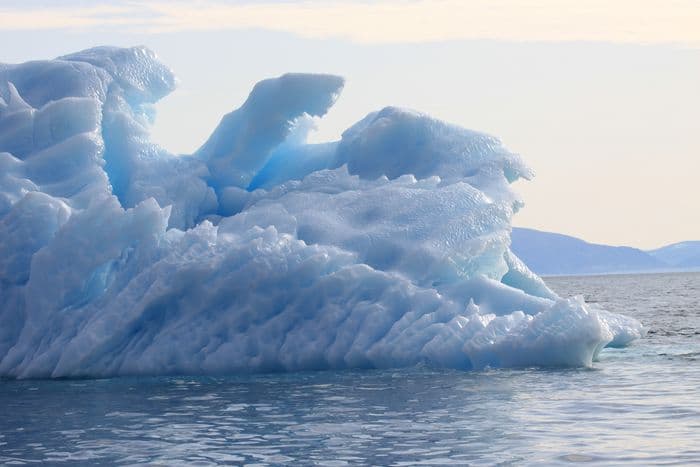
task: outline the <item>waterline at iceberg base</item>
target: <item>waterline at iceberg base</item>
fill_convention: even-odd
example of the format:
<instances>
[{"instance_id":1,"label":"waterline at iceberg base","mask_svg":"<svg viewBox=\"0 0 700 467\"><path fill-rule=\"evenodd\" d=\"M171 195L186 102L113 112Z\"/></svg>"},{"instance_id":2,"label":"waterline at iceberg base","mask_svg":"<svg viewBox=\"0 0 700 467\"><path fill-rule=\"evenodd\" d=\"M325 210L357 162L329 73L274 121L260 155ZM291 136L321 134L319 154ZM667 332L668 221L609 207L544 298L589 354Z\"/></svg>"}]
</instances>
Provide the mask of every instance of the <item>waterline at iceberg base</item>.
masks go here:
<instances>
[{"instance_id":1,"label":"waterline at iceberg base","mask_svg":"<svg viewBox=\"0 0 700 467\"><path fill-rule=\"evenodd\" d=\"M344 132L340 141L308 145L304 137L315 119L324 115L343 89L342 77L293 73L258 83L242 107L225 116L208 140L192 155L174 156L148 140L154 102L173 90L176 78L147 48L99 47L55 59L0 66L0 376L22 378L181 374L210 374L340 368L383 368L423 364L464 369L524 366L588 366L606 345L624 346L644 333L638 321L592 307L579 298L559 298L509 250L511 219L522 203L509 184L532 175L520 157L506 150L496 138L435 120L423 114L391 107L372 113Z\"/></svg>"}]
</instances>

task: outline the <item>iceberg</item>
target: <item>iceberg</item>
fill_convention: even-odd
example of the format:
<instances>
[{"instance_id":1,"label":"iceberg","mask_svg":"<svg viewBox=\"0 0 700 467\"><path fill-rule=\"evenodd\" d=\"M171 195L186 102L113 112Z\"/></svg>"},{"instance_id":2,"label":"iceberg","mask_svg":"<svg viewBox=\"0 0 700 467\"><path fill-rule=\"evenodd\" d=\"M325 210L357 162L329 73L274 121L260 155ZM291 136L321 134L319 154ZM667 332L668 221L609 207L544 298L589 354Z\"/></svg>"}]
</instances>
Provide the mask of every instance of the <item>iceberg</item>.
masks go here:
<instances>
[{"instance_id":1,"label":"iceberg","mask_svg":"<svg viewBox=\"0 0 700 467\"><path fill-rule=\"evenodd\" d=\"M370 114L343 133L339 141L310 145L305 137L341 94L344 79L331 75L289 74L257 83L243 106L227 115L200 149L190 155L173 155L148 139L156 102L175 88L175 75L146 48L99 47L50 60L0 65L0 376L13 378L96 377L123 375L198 374L356 368L385 368L421 364L462 369L529 366L589 366L606 345L624 346L645 333L638 321L594 307L577 298L559 298L509 250L512 216L524 205L510 185L533 174L523 161L493 137L445 123L418 112L389 107Z\"/></svg>"}]
</instances>

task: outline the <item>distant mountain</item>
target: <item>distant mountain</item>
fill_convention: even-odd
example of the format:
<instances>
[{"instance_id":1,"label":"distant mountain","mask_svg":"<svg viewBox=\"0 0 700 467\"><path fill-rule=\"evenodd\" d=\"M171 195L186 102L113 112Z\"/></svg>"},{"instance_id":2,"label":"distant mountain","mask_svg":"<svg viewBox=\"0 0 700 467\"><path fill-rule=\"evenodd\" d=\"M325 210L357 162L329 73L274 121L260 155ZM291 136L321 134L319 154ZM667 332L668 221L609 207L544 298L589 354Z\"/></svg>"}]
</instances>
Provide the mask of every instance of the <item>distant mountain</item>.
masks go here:
<instances>
[{"instance_id":1,"label":"distant mountain","mask_svg":"<svg viewBox=\"0 0 700 467\"><path fill-rule=\"evenodd\" d=\"M511 249L530 269L539 274L583 274L633 272L660 270L672 268L665 261L646 252L632 247L619 247L589 243L577 238L561 234L546 232L524 228L513 228ZM686 242L699 244L697 254L700 255L700 242Z\"/></svg>"},{"instance_id":2,"label":"distant mountain","mask_svg":"<svg viewBox=\"0 0 700 467\"><path fill-rule=\"evenodd\" d=\"M673 267L682 268L700 268L700 241L687 241L673 244L655 250L647 251L651 256Z\"/></svg>"}]
</instances>

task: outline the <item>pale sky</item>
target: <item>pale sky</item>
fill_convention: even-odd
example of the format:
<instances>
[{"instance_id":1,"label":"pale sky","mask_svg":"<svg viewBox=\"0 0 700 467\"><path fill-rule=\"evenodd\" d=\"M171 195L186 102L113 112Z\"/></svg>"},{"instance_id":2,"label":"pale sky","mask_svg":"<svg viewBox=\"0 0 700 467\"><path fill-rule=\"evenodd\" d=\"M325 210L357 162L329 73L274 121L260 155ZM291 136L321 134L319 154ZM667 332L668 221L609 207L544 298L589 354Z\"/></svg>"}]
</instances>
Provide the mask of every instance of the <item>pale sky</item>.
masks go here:
<instances>
[{"instance_id":1,"label":"pale sky","mask_svg":"<svg viewBox=\"0 0 700 467\"><path fill-rule=\"evenodd\" d=\"M346 76L346 88L337 105L322 122L316 139L331 139L367 113L389 104L410 107L460 125L498 136L537 171L535 180L516 184L527 205L515 218L516 225L570 234L595 242L650 248L677 241L700 238L700 219L696 205L700 192L700 68L700 0L586 0L283 1L96 1L0 0L0 63L48 58L97 45L148 45L180 76L180 88L160 103L153 139L174 152L190 152L204 140L223 114L240 105L256 81L290 71L330 72Z\"/></svg>"}]
</instances>

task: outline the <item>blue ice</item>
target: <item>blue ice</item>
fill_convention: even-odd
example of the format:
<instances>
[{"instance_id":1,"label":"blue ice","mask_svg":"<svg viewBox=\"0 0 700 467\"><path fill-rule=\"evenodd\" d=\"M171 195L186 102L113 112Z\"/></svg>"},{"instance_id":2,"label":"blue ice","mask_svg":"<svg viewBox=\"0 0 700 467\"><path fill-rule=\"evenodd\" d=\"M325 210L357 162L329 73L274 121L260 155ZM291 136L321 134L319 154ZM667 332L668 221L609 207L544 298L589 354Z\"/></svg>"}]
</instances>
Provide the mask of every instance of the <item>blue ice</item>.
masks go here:
<instances>
[{"instance_id":1,"label":"blue ice","mask_svg":"<svg viewBox=\"0 0 700 467\"><path fill-rule=\"evenodd\" d=\"M509 250L512 217L523 205L510 184L533 174L523 161L493 137L445 123L418 112L389 107L370 114L343 133L340 141L307 145L307 130L331 107L342 91L344 79L331 75L290 74L258 83L240 108L226 115L207 141L193 155L175 156L149 140L153 104L175 88L175 75L146 48L99 47L51 60L0 66L0 376L20 378L174 374L202 374L342 368L385 368L419 364L466 369L525 366L589 366L606 345L625 345L644 334L640 322L588 305L580 298L559 298Z\"/></svg>"}]
</instances>

